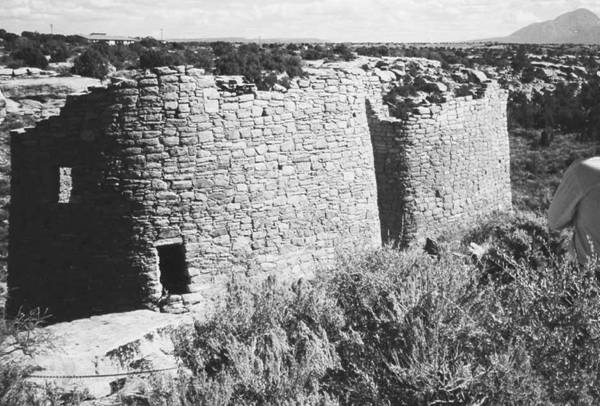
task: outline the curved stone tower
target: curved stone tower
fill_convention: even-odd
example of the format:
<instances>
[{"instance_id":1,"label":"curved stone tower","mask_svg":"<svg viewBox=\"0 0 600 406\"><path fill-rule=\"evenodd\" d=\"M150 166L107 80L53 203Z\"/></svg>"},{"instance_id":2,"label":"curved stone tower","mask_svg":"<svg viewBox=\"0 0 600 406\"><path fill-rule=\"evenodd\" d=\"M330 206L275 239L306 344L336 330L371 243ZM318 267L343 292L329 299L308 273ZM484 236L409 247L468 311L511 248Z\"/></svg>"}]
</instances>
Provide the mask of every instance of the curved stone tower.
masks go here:
<instances>
[{"instance_id":1,"label":"curved stone tower","mask_svg":"<svg viewBox=\"0 0 600 406\"><path fill-rule=\"evenodd\" d=\"M387 118L381 99L386 83L360 69L343 68L314 70L308 78L295 80L287 93L269 92L238 94L219 90L212 76L203 76L198 70L162 68L85 95L70 97L61 114L11 137L12 169L10 224L8 314L37 306L47 310L58 320L156 305L164 295L181 308L207 300L236 272L258 277L270 274L291 277L310 274L321 265L332 265L336 248L358 244L376 246L384 240L408 242L474 215L510 207L508 140L506 130L506 93L491 84L482 100L457 99L402 121Z\"/></svg>"},{"instance_id":2,"label":"curved stone tower","mask_svg":"<svg viewBox=\"0 0 600 406\"><path fill-rule=\"evenodd\" d=\"M239 95L218 91L213 78L190 71L165 69L104 89L94 89L90 94L69 98L60 116L52 118L23 134L12 134L12 208L10 216L9 312L41 305L58 318L70 318L96 313L123 310L157 302L163 293L179 296L187 306L208 297L219 282L229 279L232 270L254 275L267 272L284 275L300 275L320 263L331 263L335 248L357 238L375 246L381 242L373 156L365 111L365 91L345 72L329 71L302 81L287 93L267 92Z\"/></svg>"}]
</instances>

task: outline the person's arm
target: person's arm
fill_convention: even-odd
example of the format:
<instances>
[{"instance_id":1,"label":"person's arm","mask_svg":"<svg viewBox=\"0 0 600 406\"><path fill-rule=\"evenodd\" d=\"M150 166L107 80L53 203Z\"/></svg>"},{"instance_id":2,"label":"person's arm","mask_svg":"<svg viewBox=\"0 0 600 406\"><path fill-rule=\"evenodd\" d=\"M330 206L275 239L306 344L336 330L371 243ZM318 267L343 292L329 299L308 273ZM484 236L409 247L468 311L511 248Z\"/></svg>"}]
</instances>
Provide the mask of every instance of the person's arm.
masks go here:
<instances>
[{"instance_id":1,"label":"person's arm","mask_svg":"<svg viewBox=\"0 0 600 406\"><path fill-rule=\"evenodd\" d=\"M548 228L558 230L568 226L573 220L581 195L580 185L575 175L575 171L569 168L566 172L556 192L548 212Z\"/></svg>"}]
</instances>

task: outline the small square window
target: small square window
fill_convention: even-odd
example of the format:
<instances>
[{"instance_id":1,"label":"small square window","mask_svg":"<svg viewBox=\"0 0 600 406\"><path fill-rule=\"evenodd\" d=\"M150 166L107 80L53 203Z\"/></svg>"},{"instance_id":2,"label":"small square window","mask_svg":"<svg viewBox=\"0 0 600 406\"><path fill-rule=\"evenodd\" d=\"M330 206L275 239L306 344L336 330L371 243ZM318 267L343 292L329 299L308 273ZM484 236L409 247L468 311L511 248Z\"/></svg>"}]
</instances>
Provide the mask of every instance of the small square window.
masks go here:
<instances>
[{"instance_id":1,"label":"small square window","mask_svg":"<svg viewBox=\"0 0 600 406\"><path fill-rule=\"evenodd\" d=\"M68 167L59 167L59 184L58 203L72 203L72 191L73 187L72 174L72 168Z\"/></svg>"}]
</instances>

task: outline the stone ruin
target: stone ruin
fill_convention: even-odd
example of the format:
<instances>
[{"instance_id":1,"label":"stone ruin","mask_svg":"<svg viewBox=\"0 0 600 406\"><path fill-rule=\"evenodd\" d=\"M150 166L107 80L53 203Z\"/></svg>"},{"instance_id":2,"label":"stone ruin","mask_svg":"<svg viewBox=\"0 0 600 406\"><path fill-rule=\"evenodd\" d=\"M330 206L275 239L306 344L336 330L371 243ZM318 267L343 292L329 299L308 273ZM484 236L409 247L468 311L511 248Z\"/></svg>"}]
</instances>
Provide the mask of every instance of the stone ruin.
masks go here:
<instances>
[{"instance_id":1,"label":"stone ruin","mask_svg":"<svg viewBox=\"0 0 600 406\"><path fill-rule=\"evenodd\" d=\"M407 245L478 215L511 208L506 110L507 93L490 80L482 98L458 97L440 105L421 107L406 120L390 118L381 96L389 86L383 78L358 68L339 67L311 70L309 77L293 80L287 92L238 92L218 88L215 79L189 67L161 68L86 94L69 97L60 115L41 122L36 127L11 134L12 171L10 225L8 314L35 307L45 308L58 320L147 307L180 312L206 301L236 272L259 278L268 275L290 278L308 275L333 264L337 248L357 245L378 246L387 241Z\"/></svg>"}]
</instances>

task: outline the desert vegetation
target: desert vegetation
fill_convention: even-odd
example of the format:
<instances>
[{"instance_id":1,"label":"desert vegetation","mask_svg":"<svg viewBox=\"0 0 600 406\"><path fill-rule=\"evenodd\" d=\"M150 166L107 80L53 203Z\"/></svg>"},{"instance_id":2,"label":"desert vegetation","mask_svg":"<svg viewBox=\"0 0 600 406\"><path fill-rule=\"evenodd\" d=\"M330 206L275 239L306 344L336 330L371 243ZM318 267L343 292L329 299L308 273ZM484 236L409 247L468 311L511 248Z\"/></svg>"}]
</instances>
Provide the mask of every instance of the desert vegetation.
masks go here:
<instances>
[{"instance_id":1,"label":"desert vegetation","mask_svg":"<svg viewBox=\"0 0 600 406\"><path fill-rule=\"evenodd\" d=\"M509 124L514 127L542 129L549 128L567 133L578 133L580 138L591 139L596 139L600 136L599 127L600 114L599 81L597 77L589 80L579 87L573 84L559 84L554 91L534 94L530 99L522 93L515 93L511 95Z\"/></svg>"},{"instance_id":2,"label":"desert vegetation","mask_svg":"<svg viewBox=\"0 0 600 406\"><path fill-rule=\"evenodd\" d=\"M221 41L211 42L162 42L150 37L143 38L129 45L108 45L104 43L92 43L80 36L66 36L24 32L20 35L0 30L0 44L6 53L0 58L0 64L13 68L26 66L47 69L50 62L61 62L70 61L72 65L71 73L103 79L113 71L136 69L145 69L159 66L192 65L218 75L240 75L260 89L270 89L276 82L285 86L287 78L303 76L301 60L325 59L350 61L356 57L350 47L344 44L262 44L235 44Z\"/></svg>"},{"instance_id":3,"label":"desert vegetation","mask_svg":"<svg viewBox=\"0 0 600 406\"><path fill-rule=\"evenodd\" d=\"M84 38L23 32L20 36L0 30L4 52L0 63L9 67L30 66L46 68L50 62L72 61L72 73L103 78L115 70L189 64L219 75L239 75L267 90L303 73L304 62L321 59L350 61L358 56L422 57L439 61L443 70L458 64L469 68L491 67L492 76L510 90L511 173L515 214L482 219L468 229L460 241L438 235L436 256L427 255L420 246L403 251L387 247L378 250L341 252L335 268L311 281L301 280L289 287L271 279L257 286L242 278L232 280L219 308L209 320L172 332L181 367L177 377L157 376L147 381L134 400L123 397L122 402L155 405L337 405L365 404L382 405L594 405L600 402L600 301L600 286L594 265L583 268L571 261L567 253L567 235L548 231L543 216L565 169L575 160L598 152L600 104L596 47L560 46L425 47L398 45L298 44L165 43L147 37L129 46L90 44ZM30 371L8 360L10 354L0 353L0 404L78 404L86 394L61 394L54 390L37 390L25 378ZM426 91L429 104L441 101L437 79L415 74L408 65L406 80L385 96L394 116L406 117L414 106L408 99ZM38 314L0 323L0 343L14 342L22 353L30 348L33 330L42 322ZM6 147L8 130L32 123L11 113L0 129L1 141ZM0 178L2 202L1 221L7 220L8 177ZM560 65L561 79L554 82L538 62ZM455 96L472 96L472 87L456 78ZM3 148L1 173L9 173L7 154ZM2 227L0 242L6 241L6 227ZM0 245L0 255L6 257L6 243ZM0 283L6 280L5 271L0 271Z\"/></svg>"},{"instance_id":4,"label":"desert vegetation","mask_svg":"<svg viewBox=\"0 0 600 406\"><path fill-rule=\"evenodd\" d=\"M155 378L142 397L151 405L315 404L429 405L434 404L474 405L533 405L596 404L600 396L598 392L600 343L598 339L600 305L597 300L600 286L593 268L581 268L567 259L564 235L548 232L543 219L530 214L484 220L469 232L461 244L441 242L441 254L434 258L417 251L401 252L390 248L341 254L335 270L312 281L300 281L287 288L270 279L258 287L243 280L232 281L222 305L210 320L174 332L177 353L182 363L178 379ZM486 247L485 255L470 255L466 248L471 242Z\"/></svg>"},{"instance_id":5,"label":"desert vegetation","mask_svg":"<svg viewBox=\"0 0 600 406\"><path fill-rule=\"evenodd\" d=\"M6 54L0 58L0 63L12 67L30 66L41 68L46 68L49 61L54 62L64 62L71 56L81 47L87 44L87 40L80 36L72 35L66 36L62 35L42 34L35 32L24 31L20 35L8 32L4 29L0 29L0 43L3 47Z\"/></svg>"},{"instance_id":6,"label":"desert vegetation","mask_svg":"<svg viewBox=\"0 0 600 406\"><path fill-rule=\"evenodd\" d=\"M544 219L534 214L517 214L485 219L469 230L460 242L440 240L438 256L428 256L418 248L402 252L391 248L340 253L335 269L310 281L301 280L287 287L270 278L259 286L243 279L232 280L221 305L210 319L175 331L173 337L181 364L178 377L154 376L133 399L152 405L273 405L286 404L331 405L369 404L378 405L420 405L443 404L466 405L594 405L600 398L599 388L600 330L600 285L593 265L585 269L568 260L566 236L547 230ZM33 393L21 374L4 372L1 391L4 397ZM49 392L36 391L41 400Z\"/></svg>"}]
</instances>

